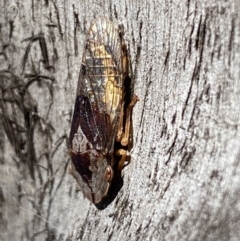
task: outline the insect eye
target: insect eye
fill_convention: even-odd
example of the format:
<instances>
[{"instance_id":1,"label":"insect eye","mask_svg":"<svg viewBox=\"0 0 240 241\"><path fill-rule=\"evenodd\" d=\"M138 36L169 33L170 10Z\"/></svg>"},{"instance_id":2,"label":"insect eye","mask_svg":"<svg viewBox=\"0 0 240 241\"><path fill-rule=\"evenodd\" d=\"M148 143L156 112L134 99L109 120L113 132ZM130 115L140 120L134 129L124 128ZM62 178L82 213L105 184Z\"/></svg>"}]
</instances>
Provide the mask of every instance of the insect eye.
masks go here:
<instances>
[{"instance_id":1,"label":"insect eye","mask_svg":"<svg viewBox=\"0 0 240 241\"><path fill-rule=\"evenodd\" d=\"M107 166L105 170L104 176L103 179L109 182L112 180L113 175L113 171L111 167L112 166Z\"/></svg>"}]
</instances>

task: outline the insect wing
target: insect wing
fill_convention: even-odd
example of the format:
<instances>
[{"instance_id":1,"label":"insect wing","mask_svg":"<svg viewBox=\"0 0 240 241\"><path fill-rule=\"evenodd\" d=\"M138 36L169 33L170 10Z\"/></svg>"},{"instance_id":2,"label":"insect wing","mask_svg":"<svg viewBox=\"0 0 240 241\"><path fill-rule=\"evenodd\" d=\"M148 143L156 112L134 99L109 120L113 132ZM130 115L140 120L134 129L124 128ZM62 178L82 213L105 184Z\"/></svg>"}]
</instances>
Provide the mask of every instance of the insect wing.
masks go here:
<instances>
[{"instance_id":1,"label":"insect wing","mask_svg":"<svg viewBox=\"0 0 240 241\"><path fill-rule=\"evenodd\" d=\"M105 19L92 22L87 38L84 52L82 62L72 123L69 140L70 150L70 154L72 159L71 170L73 175L76 179L86 197L93 202L99 202L107 193L113 173L112 169L113 163L113 147L116 135L123 98L123 81L124 77L123 62L122 40L119 36L119 32L113 23Z\"/></svg>"}]
</instances>

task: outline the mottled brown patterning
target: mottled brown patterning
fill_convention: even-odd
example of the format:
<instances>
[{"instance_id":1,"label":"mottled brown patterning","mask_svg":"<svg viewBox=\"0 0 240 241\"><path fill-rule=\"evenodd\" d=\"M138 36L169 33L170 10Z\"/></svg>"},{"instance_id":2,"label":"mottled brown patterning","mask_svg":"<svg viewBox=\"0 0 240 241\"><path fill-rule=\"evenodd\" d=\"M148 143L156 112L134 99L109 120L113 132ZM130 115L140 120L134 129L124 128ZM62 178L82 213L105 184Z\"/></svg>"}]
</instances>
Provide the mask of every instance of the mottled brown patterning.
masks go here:
<instances>
[{"instance_id":1,"label":"mottled brown patterning","mask_svg":"<svg viewBox=\"0 0 240 241\"><path fill-rule=\"evenodd\" d=\"M121 147L126 147L128 143L130 128L130 123L132 108L138 99L135 95L127 107L124 106L125 100L124 80L129 80L128 75L128 69L129 67L126 46L118 29L112 22L104 18L92 22L87 36L86 41L78 84L75 105L70 134L69 143L69 150L72 162L69 167L70 172L77 181L83 193L91 202L96 203L100 202L107 193L109 189L113 175L114 155L118 155L122 156L119 166L120 170L123 166L127 153L126 148L114 149L115 142L119 142Z\"/></svg>"}]
</instances>

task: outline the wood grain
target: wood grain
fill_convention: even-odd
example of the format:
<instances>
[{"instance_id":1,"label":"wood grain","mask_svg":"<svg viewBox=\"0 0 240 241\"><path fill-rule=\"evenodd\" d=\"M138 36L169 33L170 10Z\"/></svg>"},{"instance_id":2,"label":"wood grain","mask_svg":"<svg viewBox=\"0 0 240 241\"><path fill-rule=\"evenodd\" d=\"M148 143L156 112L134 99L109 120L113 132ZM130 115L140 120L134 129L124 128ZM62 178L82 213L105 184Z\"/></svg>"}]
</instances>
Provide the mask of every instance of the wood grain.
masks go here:
<instances>
[{"instance_id":1,"label":"wood grain","mask_svg":"<svg viewBox=\"0 0 240 241\"><path fill-rule=\"evenodd\" d=\"M0 74L1 78L0 119L0 174L1 178L0 193L0 240L238 240L240 236L239 187L240 177L239 114L240 92L239 78L240 68L240 28L239 21L240 6L236 0L224 1L105 1L46 1L2 1L0 11ZM67 173L68 160L67 143L85 35L91 20L101 16L107 17L117 24L123 24L131 55L135 90L140 99L134 109L133 118L133 145L131 163L124 169L123 184L115 199L104 208L99 209L82 197L82 192L75 192L75 182Z\"/></svg>"}]
</instances>

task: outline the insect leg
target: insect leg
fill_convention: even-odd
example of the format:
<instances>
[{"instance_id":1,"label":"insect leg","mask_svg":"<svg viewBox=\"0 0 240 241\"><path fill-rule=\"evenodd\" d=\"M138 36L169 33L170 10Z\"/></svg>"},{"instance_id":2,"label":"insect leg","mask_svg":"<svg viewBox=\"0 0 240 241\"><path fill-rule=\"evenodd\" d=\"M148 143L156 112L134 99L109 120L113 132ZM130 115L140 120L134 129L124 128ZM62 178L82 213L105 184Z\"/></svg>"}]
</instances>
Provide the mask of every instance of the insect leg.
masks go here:
<instances>
[{"instance_id":1,"label":"insect leg","mask_svg":"<svg viewBox=\"0 0 240 241\"><path fill-rule=\"evenodd\" d=\"M126 158L128 155L128 151L123 149L120 149L116 150L115 154L119 156L121 156L121 160L119 162L118 166L118 170L120 171L124 168L125 164L124 166L126 159Z\"/></svg>"},{"instance_id":2,"label":"insect leg","mask_svg":"<svg viewBox=\"0 0 240 241\"><path fill-rule=\"evenodd\" d=\"M123 146L127 146L129 141L130 130L131 124L131 120L132 110L137 101L139 101L139 98L135 95L128 106L126 111L126 115L125 120L126 118L125 125L123 136L121 140L121 145Z\"/></svg>"},{"instance_id":3,"label":"insect leg","mask_svg":"<svg viewBox=\"0 0 240 241\"><path fill-rule=\"evenodd\" d=\"M123 103L120 115L119 123L117 133L116 138L115 138L117 142L120 142L122 138L123 130L123 123L124 109L124 103Z\"/></svg>"}]
</instances>

